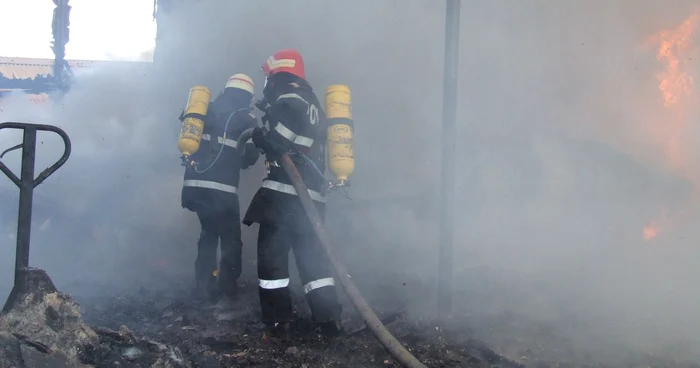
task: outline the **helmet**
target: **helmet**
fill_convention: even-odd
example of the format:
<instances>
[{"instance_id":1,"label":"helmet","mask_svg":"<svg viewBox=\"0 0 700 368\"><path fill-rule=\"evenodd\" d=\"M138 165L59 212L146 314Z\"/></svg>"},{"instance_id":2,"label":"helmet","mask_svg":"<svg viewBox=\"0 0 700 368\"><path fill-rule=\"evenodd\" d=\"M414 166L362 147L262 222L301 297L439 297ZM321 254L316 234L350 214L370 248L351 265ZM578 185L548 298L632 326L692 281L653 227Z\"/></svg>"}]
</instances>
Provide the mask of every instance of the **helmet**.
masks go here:
<instances>
[{"instance_id":1,"label":"helmet","mask_svg":"<svg viewBox=\"0 0 700 368\"><path fill-rule=\"evenodd\" d=\"M240 74L235 74L229 78L224 88L235 88L243 90L248 92L254 95L254 83L252 79L248 76L244 74L238 73Z\"/></svg>"},{"instance_id":2,"label":"helmet","mask_svg":"<svg viewBox=\"0 0 700 368\"><path fill-rule=\"evenodd\" d=\"M275 53L263 64L262 68L266 76L270 76L276 73L285 72L292 74L300 78L305 79L304 62L300 53L294 49L284 49Z\"/></svg>"}]
</instances>

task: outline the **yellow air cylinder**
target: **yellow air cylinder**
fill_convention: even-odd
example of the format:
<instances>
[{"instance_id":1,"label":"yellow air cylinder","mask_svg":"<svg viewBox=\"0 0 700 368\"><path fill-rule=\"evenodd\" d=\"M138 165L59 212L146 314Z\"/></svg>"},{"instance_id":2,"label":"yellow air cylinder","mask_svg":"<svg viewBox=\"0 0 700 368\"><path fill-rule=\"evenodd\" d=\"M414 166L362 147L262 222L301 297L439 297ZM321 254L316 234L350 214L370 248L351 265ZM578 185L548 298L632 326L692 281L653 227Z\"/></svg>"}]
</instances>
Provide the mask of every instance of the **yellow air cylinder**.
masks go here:
<instances>
[{"instance_id":1,"label":"yellow air cylinder","mask_svg":"<svg viewBox=\"0 0 700 368\"><path fill-rule=\"evenodd\" d=\"M351 93L349 87L345 85L331 85L327 87L325 96L326 116L328 121L327 138L328 166L330 170L337 178L335 185L340 186L346 185L347 180L354 170L355 165L353 153L353 136L354 124L352 119L351 98Z\"/></svg>"},{"instance_id":2,"label":"yellow air cylinder","mask_svg":"<svg viewBox=\"0 0 700 368\"><path fill-rule=\"evenodd\" d=\"M182 154L183 162L188 161L190 156L197 152L199 148L203 132L205 115L206 116L211 95L210 90L204 86L193 86L190 91L187 104L182 116L182 126L178 142L178 147Z\"/></svg>"}]
</instances>

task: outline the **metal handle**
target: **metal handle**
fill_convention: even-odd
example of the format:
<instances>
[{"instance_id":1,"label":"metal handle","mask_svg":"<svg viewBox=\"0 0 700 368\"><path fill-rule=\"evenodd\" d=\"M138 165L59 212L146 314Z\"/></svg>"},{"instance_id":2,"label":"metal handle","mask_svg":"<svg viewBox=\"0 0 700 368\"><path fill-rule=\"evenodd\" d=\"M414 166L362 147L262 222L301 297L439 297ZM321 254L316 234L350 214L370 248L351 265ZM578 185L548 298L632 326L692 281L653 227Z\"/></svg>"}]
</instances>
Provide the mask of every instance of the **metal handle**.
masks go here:
<instances>
[{"instance_id":1,"label":"metal handle","mask_svg":"<svg viewBox=\"0 0 700 368\"><path fill-rule=\"evenodd\" d=\"M57 170L66 162L70 155L71 151L71 142L69 137L62 129L55 126L39 124L34 124L14 122L7 122L3 123L0 123L0 130L5 129L20 129L30 134L32 130L35 137L36 131L50 131L59 135L62 139L64 143L64 152L60 159L52 165L40 173L37 178L33 179L32 186L36 187ZM0 160L0 170L14 183L19 187L21 187L21 180ZM24 142L23 144L12 147L10 150L19 148L31 142ZM32 151L34 151L35 147L28 147ZM35 138L33 142L35 146Z\"/></svg>"},{"instance_id":2,"label":"metal handle","mask_svg":"<svg viewBox=\"0 0 700 368\"><path fill-rule=\"evenodd\" d=\"M26 275L23 271L29 267L29 257L31 226L33 190L65 163L70 155L71 149L71 143L69 138L63 130L55 126L13 122L0 123L0 129L19 129L23 131L23 141L21 145L14 146L9 151L22 147L21 174L20 179L0 161L0 170L13 182L18 186L20 191L19 198L17 229L17 236L14 285L3 309L3 313L10 310L27 284ZM64 141L64 152L60 159L42 172L35 178L34 173L36 146L36 136L38 131L50 131L58 134Z\"/></svg>"}]
</instances>

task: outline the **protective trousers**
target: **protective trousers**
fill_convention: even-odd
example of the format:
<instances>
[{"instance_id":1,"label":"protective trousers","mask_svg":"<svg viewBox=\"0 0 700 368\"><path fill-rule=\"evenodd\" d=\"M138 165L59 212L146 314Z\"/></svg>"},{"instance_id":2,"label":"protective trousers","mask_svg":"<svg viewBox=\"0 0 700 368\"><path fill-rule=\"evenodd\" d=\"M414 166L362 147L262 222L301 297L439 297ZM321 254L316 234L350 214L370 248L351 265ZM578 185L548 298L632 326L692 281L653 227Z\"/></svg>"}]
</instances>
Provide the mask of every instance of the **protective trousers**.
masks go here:
<instances>
[{"instance_id":1,"label":"protective trousers","mask_svg":"<svg viewBox=\"0 0 700 368\"><path fill-rule=\"evenodd\" d=\"M297 232L281 228L273 224L260 224L258 239L258 263L259 293L263 322L268 324L288 322L292 320L292 304L289 289L289 278L288 259L290 248L293 252L306 297L314 322L319 323L340 320L341 308L337 300L335 285L329 262L314 232Z\"/></svg>"},{"instance_id":2,"label":"protective trousers","mask_svg":"<svg viewBox=\"0 0 700 368\"><path fill-rule=\"evenodd\" d=\"M219 267L219 289L225 293L233 293L236 289L236 282L242 273L242 247L240 217L239 212L234 210L217 213L197 213L201 226L201 232L198 244L198 254L195 264L195 272L198 285L206 284L210 288L212 283L216 281L213 272L217 267L217 250L220 240L221 248L221 259Z\"/></svg>"}]
</instances>

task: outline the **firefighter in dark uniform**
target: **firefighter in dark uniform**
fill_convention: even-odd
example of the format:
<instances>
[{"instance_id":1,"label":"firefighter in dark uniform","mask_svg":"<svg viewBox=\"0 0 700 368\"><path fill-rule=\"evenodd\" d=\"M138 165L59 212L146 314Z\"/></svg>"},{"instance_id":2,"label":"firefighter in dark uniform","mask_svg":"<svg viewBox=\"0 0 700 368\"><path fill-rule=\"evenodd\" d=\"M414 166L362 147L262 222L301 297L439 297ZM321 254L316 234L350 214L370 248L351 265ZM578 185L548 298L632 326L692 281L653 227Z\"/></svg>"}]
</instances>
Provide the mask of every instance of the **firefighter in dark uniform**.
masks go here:
<instances>
[{"instance_id":1,"label":"firefighter in dark uniform","mask_svg":"<svg viewBox=\"0 0 700 368\"><path fill-rule=\"evenodd\" d=\"M293 315L290 295L288 262L289 250L293 251L303 286L315 323L324 335L337 335L340 331L339 326L341 307L337 299L335 284L329 262L302 207L293 185L278 161L282 154L288 153L300 173L322 218L325 210L324 182L321 176L325 168L325 131L323 127L324 113L317 98L305 77L303 59L296 50L286 49L276 53L266 61L263 67L266 77L262 100L255 104L266 113L262 119L264 126L255 128L252 138L253 142L266 156L268 175L255 195L243 220L244 225L260 224L258 238L258 264L259 294L263 320L269 336L284 337L289 330Z\"/></svg>"},{"instance_id":2,"label":"firefighter in dark uniform","mask_svg":"<svg viewBox=\"0 0 700 368\"><path fill-rule=\"evenodd\" d=\"M243 74L234 74L228 81L222 93L210 104L199 149L191 158L198 163L197 167L188 167L185 172L181 198L182 207L197 213L201 226L201 232L198 244L198 254L195 264L196 292L201 297L217 298L221 294L233 297L237 290L237 281L241 274L242 262L242 248L239 201L237 193L240 171L254 165L258 158L260 152L253 147L252 142L235 142L242 131L257 126L256 120L251 111L251 105L254 94L254 85L251 78ZM251 144L244 157L239 156L236 149L238 144ZM220 240L221 246L221 261L217 269L217 251Z\"/></svg>"}]
</instances>

